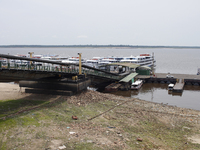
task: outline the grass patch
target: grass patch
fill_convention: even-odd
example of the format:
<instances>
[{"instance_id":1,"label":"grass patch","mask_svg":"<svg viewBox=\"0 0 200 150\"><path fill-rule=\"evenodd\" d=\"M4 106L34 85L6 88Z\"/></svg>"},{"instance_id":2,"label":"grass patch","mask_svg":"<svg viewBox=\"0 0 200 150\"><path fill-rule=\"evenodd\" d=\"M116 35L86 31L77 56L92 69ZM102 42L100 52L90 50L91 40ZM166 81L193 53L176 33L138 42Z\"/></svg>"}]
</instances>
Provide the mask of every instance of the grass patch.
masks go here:
<instances>
[{"instance_id":1,"label":"grass patch","mask_svg":"<svg viewBox=\"0 0 200 150\"><path fill-rule=\"evenodd\" d=\"M40 139L41 138L46 139L46 132L42 131L38 132L37 132L35 136L36 139Z\"/></svg>"},{"instance_id":2,"label":"grass patch","mask_svg":"<svg viewBox=\"0 0 200 150\"><path fill-rule=\"evenodd\" d=\"M32 107L35 106L40 105L44 103L45 103L45 101L35 100L26 100L21 99L17 100L12 100L0 101L0 118L3 117L7 116L7 115L15 113L21 110L27 109Z\"/></svg>"},{"instance_id":3,"label":"grass patch","mask_svg":"<svg viewBox=\"0 0 200 150\"><path fill-rule=\"evenodd\" d=\"M173 128L170 128L163 123L158 121L153 120L155 121L153 121L142 121L135 126L126 126L124 130L130 134L131 134L132 138L130 142L128 142L129 146L135 149L140 148L148 149L155 148L159 148L159 145L166 145L166 148L174 149L178 149L193 148L194 144L191 144L191 143L188 145L184 143L187 143L187 139L186 139L185 135L192 135L194 131L190 130L183 130L183 126L187 126L188 128L189 124L181 124ZM137 137L141 137L143 138L143 142L137 142ZM156 142L156 144L153 143ZM199 146L196 147L199 148Z\"/></svg>"},{"instance_id":4,"label":"grass patch","mask_svg":"<svg viewBox=\"0 0 200 150\"><path fill-rule=\"evenodd\" d=\"M18 121L12 118L11 118L7 120L1 120L0 118L0 130L6 130L10 128L15 127L18 123Z\"/></svg>"}]
</instances>

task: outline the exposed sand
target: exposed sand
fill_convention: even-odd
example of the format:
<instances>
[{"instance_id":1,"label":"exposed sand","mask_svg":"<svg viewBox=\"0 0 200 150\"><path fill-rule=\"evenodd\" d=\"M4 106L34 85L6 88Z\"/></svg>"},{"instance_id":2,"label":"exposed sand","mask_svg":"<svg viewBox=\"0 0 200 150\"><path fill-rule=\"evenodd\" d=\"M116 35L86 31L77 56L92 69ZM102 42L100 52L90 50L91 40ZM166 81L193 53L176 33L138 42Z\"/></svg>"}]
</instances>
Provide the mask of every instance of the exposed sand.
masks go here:
<instances>
[{"instance_id":1,"label":"exposed sand","mask_svg":"<svg viewBox=\"0 0 200 150\"><path fill-rule=\"evenodd\" d=\"M0 83L0 100L16 99L19 99L30 95L31 94L27 94L24 92L24 88L21 88L21 90L18 84L4 83Z\"/></svg>"},{"instance_id":2,"label":"exposed sand","mask_svg":"<svg viewBox=\"0 0 200 150\"><path fill-rule=\"evenodd\" d=\"M53 95L37 94L25 93L25 88L20 88L18 84L6 83L0 83L0 100L12 100L16 99L15 100L19 99L24 98L28 100L34 100L40 98L38 99L49 100L60 97L59 95Z\"/></svg>"}]
</instances>

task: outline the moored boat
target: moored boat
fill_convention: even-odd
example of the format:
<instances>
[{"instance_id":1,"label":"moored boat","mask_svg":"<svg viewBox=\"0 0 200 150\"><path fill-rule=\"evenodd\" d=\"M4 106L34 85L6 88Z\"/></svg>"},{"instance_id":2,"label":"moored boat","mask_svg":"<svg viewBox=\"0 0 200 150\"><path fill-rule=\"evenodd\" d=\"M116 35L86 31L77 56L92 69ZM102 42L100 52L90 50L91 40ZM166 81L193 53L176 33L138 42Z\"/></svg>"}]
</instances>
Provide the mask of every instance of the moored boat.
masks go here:
<instances>
[{"instance_id":1,"label":"moored boat","mask_svg":"<svg viewBox=\"0 0 200 150\"><path fill-rule=\"evenodd\" d=\"M138 56L132 56L132 55L129 57L123 57L123 59L119 61L122 62L129 63L133 63L138 64L142 66L149 66L147 67L155 66L155 64L154 55L146 54L141 54Z\"/></svg>"},{"instance_id":2,"label":"moored boat","mask_svg":"<svg viewBox=\"0 0 200 150\"><path fill-rule=\"evenodd\" d=\"M168 90L171 91L173 90L174 84L169 84L168 86Z\"/></svg>"},{"instance_id":3,"label":"moored boat","mask_svg":"<svg viewBox=\"0 0 200 150\"><path fill-rule=\"evenodd\" d=\"M131 89L136 89L136 90L140 89L143 84L143 81L141 80L136 80L135 82L131 84Z\"/></svg>"},{"instance_id":4,"label":"moored boat","mask_svg":"<svg viewBox=\"0 0 200 150\"><path fill-rule=\"evenodd\" d=\"M67 63L78 64L79 62L79 57L71 57L69 58L67 58L69 59L61 62ZM85 63L85 60L81 58L81 62L84 63Z\"/></svg>"}]
</instances>

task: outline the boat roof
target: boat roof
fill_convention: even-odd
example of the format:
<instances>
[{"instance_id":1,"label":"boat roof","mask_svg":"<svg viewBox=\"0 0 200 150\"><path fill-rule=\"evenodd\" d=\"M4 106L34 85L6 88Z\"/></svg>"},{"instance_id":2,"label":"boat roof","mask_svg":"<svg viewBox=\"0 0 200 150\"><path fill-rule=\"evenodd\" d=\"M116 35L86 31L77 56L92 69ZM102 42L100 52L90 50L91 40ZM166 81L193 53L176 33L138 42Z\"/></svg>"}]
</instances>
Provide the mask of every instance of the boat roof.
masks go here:
<instances>
[{"instance_id":1,"label":"boat roof","mask_svg":"<svg viewBox=\"0 0 200 150\"><path fill-rule=\"evenodd\" d=\"M151 67L145 66L140 66L139 68L147 70L152 70Z\"/></svg>"},{"instance_id":2,"label":"boat roof","mask_svg":"<svg viewBox=\"0 0 200 150\"><path fill-rule=\"evenodd\" d=\"M143 80L138 80L133 83L131 84L133 85L137 85L141 83L142 81Z\"/></svg>"},{"instance_id":3,"label":"boat roof","mask_svg":"<svg viewBox=\"0 0 200 150\"><path fill-rule=\"evenodd\" d=\"M168 87L174 87L174 84L169 84Z\"/></svg>"},{"instance_id":4,"label":"boat roof","mask_svg":"<svg viewBox=\"0 0 200 150\"><path fill-rule=\"evenodd\" d=\"M139 74L137 73L132 73L130 74L124 78L119 81L120 82L128 82L136 76Z\"/></svg>"}]
</instances>

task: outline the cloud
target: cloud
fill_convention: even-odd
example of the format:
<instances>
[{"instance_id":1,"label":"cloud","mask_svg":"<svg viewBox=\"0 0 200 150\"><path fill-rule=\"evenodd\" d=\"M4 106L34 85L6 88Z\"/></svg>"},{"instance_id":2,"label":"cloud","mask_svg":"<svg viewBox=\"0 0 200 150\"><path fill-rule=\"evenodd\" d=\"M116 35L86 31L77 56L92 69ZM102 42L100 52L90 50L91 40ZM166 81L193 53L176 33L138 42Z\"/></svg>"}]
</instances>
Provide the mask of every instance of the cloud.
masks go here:
<instances>
[{"instance_id":1,"label":"cloud","mask_svg":"<svg viewBox=\"0 0 200 150\"><path fill-rule=\"evenodd\" d=\"M77 38L88 38L88 36L84 35L81 35L77 36Z\"/></svg>"}]
</instances>

